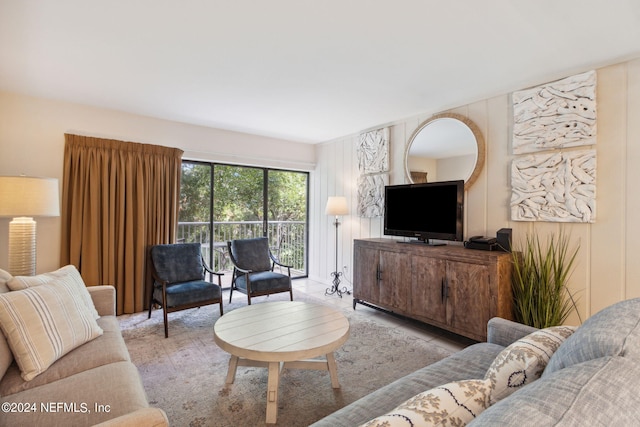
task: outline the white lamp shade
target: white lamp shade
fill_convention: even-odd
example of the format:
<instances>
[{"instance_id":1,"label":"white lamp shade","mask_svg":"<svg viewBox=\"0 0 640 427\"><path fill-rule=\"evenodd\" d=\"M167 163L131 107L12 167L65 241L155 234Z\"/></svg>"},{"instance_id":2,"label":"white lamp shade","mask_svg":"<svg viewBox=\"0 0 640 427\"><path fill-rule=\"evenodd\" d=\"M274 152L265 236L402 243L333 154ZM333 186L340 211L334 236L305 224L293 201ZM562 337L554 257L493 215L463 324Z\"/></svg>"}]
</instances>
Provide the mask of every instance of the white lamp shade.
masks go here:
<instances>
[{"instance_id":1,"label":"white lamp shade","mask_svg":"<svg viewBox=\"0 0 640 427\"><path fill-rule=\"evenodd\" d=\"M29 217L52 216L60 216L58 180L53 178L43 178L20 176L0 176L0 216L5 217L17 217L22 216Z\"/></svg>"},{"instance_id":2,"label":"white lamp shade","mask_svg":"<svg viewBox=\"0 0 640 427\"><path fill-rule=\"evenodd\" d=\"M345 215L349 213L346 197L338 196L330 196L328 199L325 211L326 215Z\"/></svg>"}]
</instances>

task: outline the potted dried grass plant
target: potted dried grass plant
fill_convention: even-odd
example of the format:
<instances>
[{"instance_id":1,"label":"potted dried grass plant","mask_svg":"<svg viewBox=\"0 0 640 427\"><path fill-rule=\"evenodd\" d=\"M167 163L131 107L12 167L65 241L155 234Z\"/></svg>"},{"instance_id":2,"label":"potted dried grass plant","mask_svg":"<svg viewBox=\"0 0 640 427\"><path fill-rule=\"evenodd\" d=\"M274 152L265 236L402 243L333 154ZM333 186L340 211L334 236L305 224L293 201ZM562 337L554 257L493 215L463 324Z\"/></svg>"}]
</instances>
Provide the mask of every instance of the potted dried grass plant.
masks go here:
<instances>
[{"instance_id":1,"label":"potted dried grass plant","mask_svg":"<svg viewBox=\"0 0 640 427\"><path fill-rule=\"evenodd\" d=\"M569 236L561 232L557 237L553 235L548 238L546 245L542 245L537 235L528 235L522 248L514 248L513 255L514 266L512 284L513 290L515 319L519 322L538 328L544 328L563 324L573 309L579 315L574 297L567 287L568 281L580 246L571 251L569 247Z\"/></svg>"}]
</instances>

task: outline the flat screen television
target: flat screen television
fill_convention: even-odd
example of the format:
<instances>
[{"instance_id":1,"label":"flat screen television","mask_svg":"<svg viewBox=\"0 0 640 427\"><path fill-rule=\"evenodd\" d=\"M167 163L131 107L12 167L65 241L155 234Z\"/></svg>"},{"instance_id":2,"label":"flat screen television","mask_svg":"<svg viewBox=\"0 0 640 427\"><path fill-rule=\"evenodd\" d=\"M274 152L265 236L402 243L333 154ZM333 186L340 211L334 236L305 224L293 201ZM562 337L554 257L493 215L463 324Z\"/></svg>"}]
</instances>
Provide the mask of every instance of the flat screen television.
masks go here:
<instances>
[{"instance_id":1,"label":"flat screen television","mask_svg":"<svg viewBox=\"0 0 640 427\"><path fill-rule=\"evenodd\" d=\"M385 186L384 231L385 235L403 236L416 238L425 243L434 244L431 239L455 241L462 241L463 235L464 180Z\"/></svg>"}]
</instances>

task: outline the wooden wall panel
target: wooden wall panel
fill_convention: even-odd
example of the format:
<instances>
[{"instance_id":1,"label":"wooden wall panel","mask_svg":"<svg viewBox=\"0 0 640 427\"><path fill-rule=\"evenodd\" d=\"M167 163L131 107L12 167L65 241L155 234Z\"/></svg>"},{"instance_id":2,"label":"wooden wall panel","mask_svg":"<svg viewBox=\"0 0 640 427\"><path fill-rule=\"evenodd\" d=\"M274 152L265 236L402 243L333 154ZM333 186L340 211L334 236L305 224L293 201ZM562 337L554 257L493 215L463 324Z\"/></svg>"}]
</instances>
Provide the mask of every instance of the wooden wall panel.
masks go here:
<instances>
[{"instance_id":1,"label":"wooden wall panel","mask_svg":"<svg viewBox=\"0 0 640 427\"><path fill-rule=\"evenodd\" d=\"M627 134L626 143L626 181L624 191L626 198L625 225L626 244L625 271L625 281L624 298L631 298L640 297L640 263L637 258L640 253L640 166L640 117L640 60L635 60L628 64L627 80L628 90L626 121Z\"/></svg>"},{"instance_id":2,"label":"wooden wall panel","mask_svg":"<svg viewBox=\"0 0 640 427\"><path fill-rule=\"evenodd\" d=\"M626 82L626 67L622 64L603 69L598 72L597 95L598 120L597 151L597 188L596 192L597 210L596 223L591 226L592 230L590 243L591 261L596 263L597 267L591 269L590 311L594 313L624 297L623 293L625 248L624 215L625 196L623 190L625 186L626 122L626 114L620 114L626 110L627 93Z\"/></svg>"},{"instance_id":3,"label":"wooden wall panel","mask_svg":"<svg viewBox=\"0 0 640 427\"><path fill-rule=\"evenodd\" d=\"M510 165L509 124L509 99L507 95L490 99L486 102L488 114L486 120L485 143L487 147L487 160L485 166L487 173L486 186L487 206L486 231L480 234L492 235L501 228L510 228L510 192L509 169Z\"/></svg>"}]
</instances>

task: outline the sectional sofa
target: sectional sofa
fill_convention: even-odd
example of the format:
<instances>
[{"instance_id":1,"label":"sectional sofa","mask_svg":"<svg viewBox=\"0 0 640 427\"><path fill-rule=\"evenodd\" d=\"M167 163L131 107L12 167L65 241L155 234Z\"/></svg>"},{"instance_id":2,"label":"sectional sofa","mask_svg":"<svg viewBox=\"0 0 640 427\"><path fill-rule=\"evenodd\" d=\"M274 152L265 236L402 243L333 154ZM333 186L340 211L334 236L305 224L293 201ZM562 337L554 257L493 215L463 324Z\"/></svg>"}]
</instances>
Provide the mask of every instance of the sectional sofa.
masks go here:
<instances>
[{"instance_id":1,"label":"sectional sofa","mask_svg":"<svg viewBox=\"0 0 640 427\"><path fill-rule=\"evenodd\" d=\"M592 316L577 328L564 327L539 330L499 318L491 319L488 325L488 342L475 344L445 359L414 372L370 394L315 423L312 427L367 426L404 426L417 425L440 426L460 425L483 426L640 426L640 394L637 386L640 379L640 299L630 299L613 305Z\"/></svg>"},{"instance_id":2,"label":"sectional sofa","mask_svg":"<svg viewBox=\"0 0 640 427\"><path fill-rule=\"evenodd\" d=\"M161 409L149 407L137 368L132 364L115 315L115 289L110 286L85 287L75 267L68 266L54 272L31 277L15 278L0 269L0 405L0 426L88 426L98 424L102 426L168 426L167 416Z\"/></svg>"}]
</instances>

